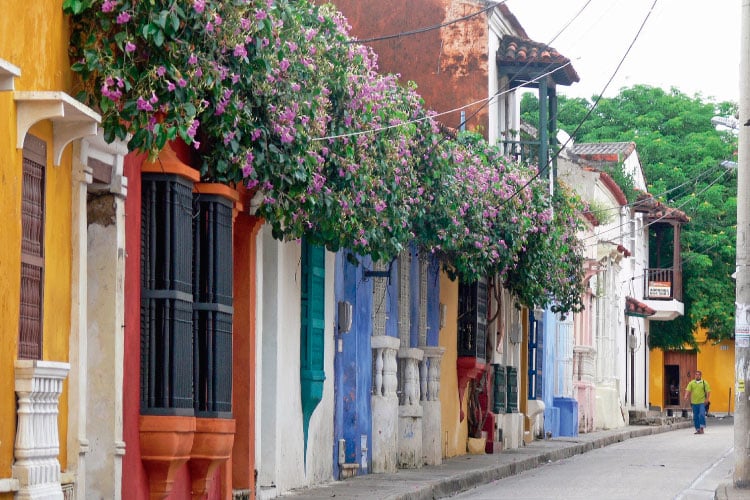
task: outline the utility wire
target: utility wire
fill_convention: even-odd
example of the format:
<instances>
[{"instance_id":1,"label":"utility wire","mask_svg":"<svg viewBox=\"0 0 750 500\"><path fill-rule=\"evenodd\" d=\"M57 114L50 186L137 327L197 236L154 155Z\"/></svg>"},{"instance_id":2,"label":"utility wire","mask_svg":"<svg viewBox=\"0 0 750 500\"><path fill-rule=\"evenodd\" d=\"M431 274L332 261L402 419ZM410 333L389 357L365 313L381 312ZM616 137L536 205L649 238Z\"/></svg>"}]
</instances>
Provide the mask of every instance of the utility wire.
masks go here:
<instances>
[{"instance_id":1,"label":"utility wire","mask_svg":"<svg viewBox=\"0 0 750 500\"><path fill-rule=\"evenodd\" d=\"M495 8L507 2L507 0L503 0L496 3L492 3L483 9L465 16L458 18L439 24L420 28L389 35L360 39L353 39L347 42L348 44L359 43L368 43L399 38L424 33L438 29L470 19Z\"/></svg>"},{"instance_id":2,"label":"utility wire","mask_svg":"<svg viewBox=\"0 0 750 500\"><path fill-rule=\"evenodd\" d=\"M690 198L683 203L673 208L679 209L697 199L697 197L704 193L724 177L729 171L725 169L719 176L697 193L694 198ZM582 243L593 238L599 238L603 235L629 225L629 221L628 223L621 224L608 229L598 234L581 239ZM650 226L662 220L669 215L665 212L665 214L643 226L645 228ZM596 243L584 245L585 248L596 246L600 243L597 241Z\"/></svg>"},{"instance_id":3,"label":"utility wire","mask_svg":"<svg viewBox=\"0 0 750 500\"><path fill-rule=\"evenodd\" d=\"M555 72L572 64L570 61L564 64L548 71L522 84L505 89L501 89L490 96L450 110L432 114L428 116L391 125L341 134L325 136L311 139L312 142L350 137L379 132L411 124L418 123L463 110L479 104L480 107L460 122L457 128L459 129L495 99L501 96L527 86L549 76ZM548 49L553 42L577 19L592 1L588 0L579 10L558 32L548 43L544 44L544 48ZM477 15L508 1L504 0L469 16ZM526 69L533 61L527 61L519 71ZM431 29L438 29L435 27L419 29L414 32L422 32ZM372 39L356 40L356 42L363 43ZM461 18L447 23L450 24L465 19ZM378 37L377 39L391 38L398 35L384 37ZM552 68L553 63L548 63L546 68ZM413 32L405 32L405 34L413 34Z\"/></svg>"},{"instance_id":4,"label":"utility wire","mask_svg":"<svg viewBox=\"0 0 750 500\"><path fill-rule=\"evenodd\" d=\"M690 184L697 183L702 178L712 173L722 167L719 163L715 166L703 171L697 176L688 180L661 193L653 195L655 199L662 197ZM597 209L598 210L589 210L582 212L585 214L591 214L595 215L612 211L619 211L621 208L632 207L638 204L638 200L624 205L614 207ZM604 173L608 173L605 170Z\"/></svg>"},{"instance_id":5,"label":"utility wire","mask_svg":"<svg viewBox=\"0 0 750 500\"><path fill-rule=\"evenodd\" d=\"M537 173L531 179L508 198L501 203L500 206L505 204L522 191L532 182L548 169L552 161L554 161L577 133L585 122L591 115L601 99L604 93L614 79L642 32L645 25L659 0L654 0L649 10L643 20L633 39L610 77L586 114L581 120L573 132L561 146L559 150L553 154L551 158L547 159L544 168L540 168Z\"/></svg>"}]
</instances>

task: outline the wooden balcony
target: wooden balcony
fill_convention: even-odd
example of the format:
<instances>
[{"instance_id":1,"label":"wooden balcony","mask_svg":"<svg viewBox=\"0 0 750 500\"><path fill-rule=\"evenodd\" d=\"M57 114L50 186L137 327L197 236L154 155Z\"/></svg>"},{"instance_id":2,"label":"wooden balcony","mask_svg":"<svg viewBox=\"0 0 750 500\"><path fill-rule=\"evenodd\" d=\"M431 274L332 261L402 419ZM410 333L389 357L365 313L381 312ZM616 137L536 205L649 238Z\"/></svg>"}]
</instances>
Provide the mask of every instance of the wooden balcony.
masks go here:
<instances>
[{"instance_id":1,"label":"wooden balcony","mask_svg":"<svg viewBox=\"0 0 750 500\"><path fill-rule=\"evenodd\" d=\"M682 291L682 277L680 271L676 271L672 268L649 268L644 270L645 275L644 286L644 303L656 311L654 315L648 318L652 321L668 321L684 314L684 305L682 301L683 296Z\"/></svg>"},{"instance_id":2,"label":"wooden balcony","mask_svg":"<svg viewBox=\"0 0 750 500\"><path fill-rule=\"evenodd\" d=\"M644 281L644 298L648 300L675 300L682 301L682 281L680 271L676 272L671 268L649 268L644 270L646 277Z\"/></svg>"}]
</instances>

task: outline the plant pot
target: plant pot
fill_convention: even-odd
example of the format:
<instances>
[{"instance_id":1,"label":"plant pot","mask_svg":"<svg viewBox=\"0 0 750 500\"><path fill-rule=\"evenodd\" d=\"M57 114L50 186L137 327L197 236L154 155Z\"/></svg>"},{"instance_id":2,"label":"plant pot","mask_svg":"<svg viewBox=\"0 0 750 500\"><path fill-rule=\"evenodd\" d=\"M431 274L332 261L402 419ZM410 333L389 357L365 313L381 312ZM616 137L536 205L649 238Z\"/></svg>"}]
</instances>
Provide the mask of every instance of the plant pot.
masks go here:
<instances>
[{"instance_id":1,"label":"plant pot","mask_svg":"<svg viewBox=\"0 0 750 500\"><path fill-rule=\"evenodd\" d=\"M470 454L485 454L486 442L486 438L475 438L469 437L467 441L467 452Z\"/></svg>"}]
</instances>

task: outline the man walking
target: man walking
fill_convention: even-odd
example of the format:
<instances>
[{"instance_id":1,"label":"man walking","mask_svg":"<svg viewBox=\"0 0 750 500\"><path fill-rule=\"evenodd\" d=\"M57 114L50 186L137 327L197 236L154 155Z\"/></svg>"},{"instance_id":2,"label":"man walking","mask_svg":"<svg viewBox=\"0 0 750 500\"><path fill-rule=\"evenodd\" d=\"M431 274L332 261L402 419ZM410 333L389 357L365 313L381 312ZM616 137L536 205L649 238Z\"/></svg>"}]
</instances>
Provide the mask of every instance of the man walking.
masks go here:
<instances>
[{"instance_id":1,"label":"man walking","mask_svg":"<svg viewBox=\"0 0 750 500\"><path fill-rule=\"evenodd\" d=\"M706 409L705 405L709 402L710 396L710 386L706 381L702 379L702 375L701 371L695 371L695 379L690 381L686 387L684 399L686 401L690 400L692 406L694 426L696 430L694 434L704 434L704 429L706 425Z\"/></svg>"}]
</instances>

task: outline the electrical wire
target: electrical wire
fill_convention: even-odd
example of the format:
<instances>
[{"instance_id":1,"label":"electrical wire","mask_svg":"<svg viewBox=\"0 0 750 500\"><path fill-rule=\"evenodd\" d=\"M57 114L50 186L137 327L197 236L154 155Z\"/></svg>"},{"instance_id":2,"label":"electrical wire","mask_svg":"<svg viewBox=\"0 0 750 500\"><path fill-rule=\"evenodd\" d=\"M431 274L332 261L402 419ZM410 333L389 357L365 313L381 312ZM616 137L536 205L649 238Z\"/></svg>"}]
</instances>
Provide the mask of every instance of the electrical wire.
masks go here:
<instances>
[{"instance_id":1,"label":"electrical wire","mask_svg":"<svg viewBox=\"0 0 750 500\"><path fill-rule=\"evenodd\" d=\"M717 170L721 167L724 168L719 164L715 165L715 166L703 171L697 176L688 180L661 193L653 195L656 198L660 198L677 190L690 184L696 183L702 178ZM612 211L618 211L622 208L631 207L637 205L638 201L632 202L624 205L594 210L589 210L582 212L585 214L591 214L595 215Z\"/></svg>"},{"instance_id":2,"label":"electrical wire","mask_svg":"<svg viewBox=\"0 0 750 500\"><path fill-rule=\"evenodd\" d=\"M419 34L439 29L470 19L495 8L507 2L507 0L503 0L495 3L492 3L483 9L465 16L458 18L439 24L393 34L362 39L354 39L347 42L349 44L358 43L362 44L386 40Z\"/></svg>"},{"instance_id":3,"label":"electrical wire","mask_svg":"<svg viewBox=\"0 0 750 500\"><path fill-rule=\"evenodd\" d=\"M706 186L702 190L695 194L696 197L690 198L683 203L677 206L671 208L679 209L691 202L696 200L698 196L699 196L708 190L726 175L728 174L729 170L724 170L719 176ZM605 234L619 229L630 224L627 222L608 229L598 234L581 239L582 243L593 238L599 238ZM648 227L666 218L668 214L667 213L643 226L644 228ZM585 245L585 248L595 246L599 243Z\"/></svg>"},{"instance_id":4,"label":"electrical wire","mask_svg":"<svg viewBox=\"0 0 750 500\"><path fill-rule=\"evenodd\" d=\"M609 86L619 71L636 42L640 36L646 23L659 0L654 0L649 10L643 20L633 39L610 77L586 114L581 120L573 132L567 139L545 164L544 168L540 168L537 173L525 184L499 205L502 206L508 202L522 191L532 182L548 169L551 162L555 160L580 129L593 112Z\"/></svg>"},{"instance_id":5,"label":"electrical wire","mask_svg":"<svg viewBox=\"0 0 750 500\"><path fill-rule=\"evenodd\" d=\"M379 132L421 122L460 111L480 104L480 107L460 122L457 128L461 128L496 98L537 82L559 70L568 66L573 63L569 61L519 85L505 89L501 89L490 96L450 110L432 114L428 116L391 125L341 134L325 136L311 139L312 142L350 137ZM544 48L548 49L553 42L578 18L592 1L588 0L579 10L558 32L548 43L544 44ZM477 15L508 1L504 0L472 15ZM518 71L522 71L531 65L532 61L527 61ZM555 63L547 63L546 68L552 68ZM358 40L362 44L370 39ZM428 29L424 28L416 32L421 32Z\"/></svg>"}]
</instances>

